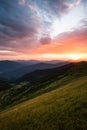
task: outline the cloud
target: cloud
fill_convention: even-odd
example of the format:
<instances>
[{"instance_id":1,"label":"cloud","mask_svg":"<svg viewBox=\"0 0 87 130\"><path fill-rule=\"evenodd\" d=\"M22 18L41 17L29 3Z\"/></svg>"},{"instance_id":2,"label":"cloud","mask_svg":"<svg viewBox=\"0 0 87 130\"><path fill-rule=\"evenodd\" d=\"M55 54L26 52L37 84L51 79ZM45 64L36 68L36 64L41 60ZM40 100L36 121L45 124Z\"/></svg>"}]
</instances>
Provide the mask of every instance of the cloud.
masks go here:
<instances>
[{"instance_id":1,"label":"cloud","mask_svg":"<svg viewBox=\"0 0 87 130\"><path fill-rule=\"evenodd\" d=\"M30 43L31 41L33 42L37 37L37 36L40 26L39 19L38 19L36 14L31 11L27 5L26 5L24 0L14 0L16 1L11 0L5 1L7 0L0 0L0 47L5 47L5 46L13 49L11 50L14 50L14 48L20 48L26 44L26 40L24 41L25 40L23 39L28 39L28 43L29 45L33 43ZM14 41L14 40L18 41L15 43L10 41ZM23 41L25 42L23 44L22 40ZM31 39L32 37L32 40Z\"/></svg>"},{"instance_id":2,"label":"cloud","mask_svg":"<svg viewBox=\"0 0 87 130\"><path fill-rule=\"evenodd\" d=\"M28 35L30 35L31 37L32 33L34 33L35 32L36 34L36 29L32 24L32 14L30 10L26 7L25 6L23 7L16 2L18 1L13 2L15 1L8 0L6 3L5 0L1 1L3 2L0 1L0 25L2 25L1 29L0 29L3 33L9 37L13 36L14 37L20 37L18 38Z\"/></svg>"},{"instance_id":3,"label":"cloud","mask_svg":"<svg viewBox=\"0 0 87 130\"><path fill-rule=\"evenodd\" d=\"M40 41L41 44L46 45L51 43L52 39L49 37L44 37L46 38L41 38Z\"/></svg>"},{"instance_id":4,"label":"cloud","mask_svg":"<svg viewBox=\"0 0 87 130\"><path fill-rule=\"evenodd\" d=\"M21 5L25 5L25 0L19 0L19 4Z\"/></svg>"},{"instance_id":5,"label":"cloud","mask_svg":"<svg viewBox=\"0 0 87 130\"><path fill-rule=\"evenodd\" d=\"M38 48L37 52L41 53L39 54L44 54L44 52L46 53L50 52L48 53L56 53L54 54L59 53L57 54L66 53L87 53L87 19L83 19L80 23L82 24L78 27L80 28L75 28L74 30L66 32L60 34L54 39L50 39L51 41L49 42L45 42L48 40L49 41L49 38L49 37L41 39L42 42L40 43L42 43L40 47L41 48ZM43 47L44 43L45 45L47 46ZM47 43L52 43L50 44L45 44Z\"/></svg>"},{"instance_id":6,"label":"cloud","mask_svg":"<svg viewBox=\"0 0 87 130\"><path fill-rule=\"evenodd\" d=\"M8 50L13 51L22 52L26 53L26 49L28 53L32 48L37 47L39 43L43 45L53 43L52 38L51 40L49 32L50 28L50 27L55 19L55 18L59 18L70 11L73 7L75 5L80 3L80 0L33 0L0 0L0 49ZM64 38L65 40L68 36L72 37L73 34L74 36L73 31L72 33L61 35L63 36L59 36L63 39L61 40L62 42ZM76 33L75 31L76 35L78 35L77 31ZM85 2L84 0L81 2ZM86 29L85 32L83 33L86 33ZM57 40L59 40L58 38Z\"/></svg>"},{"instance_id":7,"label":"cloud","mask_svg":"<svg viewBox=\"0 0 87 130\"><path fill-rule=\"evenodd\" d=\"M79 28L69 32L62 33L55 38L57 39L55 39L57 43L61 43L64 45L62 46L71 47L72 50L74 51L78 50L76 51L81 50L81 52L87 51L87 50L83 49L80 48L87 48L87 21L86 20L82 20L84 21L81 23L83 23Z\"/></svg>"}]
</instances>

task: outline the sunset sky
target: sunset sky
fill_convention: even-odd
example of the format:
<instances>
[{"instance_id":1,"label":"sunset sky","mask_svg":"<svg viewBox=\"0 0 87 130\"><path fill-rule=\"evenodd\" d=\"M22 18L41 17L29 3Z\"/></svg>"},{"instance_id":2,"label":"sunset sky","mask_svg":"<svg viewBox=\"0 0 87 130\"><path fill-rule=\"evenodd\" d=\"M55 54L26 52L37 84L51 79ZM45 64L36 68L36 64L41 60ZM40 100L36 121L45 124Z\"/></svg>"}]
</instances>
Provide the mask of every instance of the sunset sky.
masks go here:
<instances>
[{"instance_id":1,"label":"sunset sky","mask_svg":"<svg viewBox=\"0 0 87 130\"><path fill-rule=\"evenodd\" d=\"M50 60L57 59L62 60L75 59L86 60L87 60L87 0L0 0L0 60L10 60L23 59L27 60L31 59L40 60Z\"/></svg>"}]
</instances>

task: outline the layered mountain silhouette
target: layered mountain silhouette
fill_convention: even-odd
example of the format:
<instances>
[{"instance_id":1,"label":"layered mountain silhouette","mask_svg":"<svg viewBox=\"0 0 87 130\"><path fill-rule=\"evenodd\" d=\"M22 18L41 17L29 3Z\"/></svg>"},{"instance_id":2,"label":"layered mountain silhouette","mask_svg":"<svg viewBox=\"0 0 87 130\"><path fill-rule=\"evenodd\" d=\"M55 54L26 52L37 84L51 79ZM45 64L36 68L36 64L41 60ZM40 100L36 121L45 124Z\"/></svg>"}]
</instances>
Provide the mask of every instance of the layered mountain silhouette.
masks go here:
<instances>
[{"instance_id":1,"label":"layered mountain silhouette","mask_svg":"<svg viewBox=\"0 0 87 130\"><path fill-rule=\"evenodd\" d=\"M57 63L52 62L54 63L53 64L51 63L36 63L36 64L34 63L39 61L28 61L26 62L28 63L24 63L27 61L16 61L17 62L13 61L0 61L0 77L2 77L8 80L9 81L13 81L22 76L26 74L39 69L39 70L46 69L54 68L62 66L68 63L69 62L64 62L64 61ZM30 65L30 62L31 62L32 65Z\"/></svg>"}]
</instances>

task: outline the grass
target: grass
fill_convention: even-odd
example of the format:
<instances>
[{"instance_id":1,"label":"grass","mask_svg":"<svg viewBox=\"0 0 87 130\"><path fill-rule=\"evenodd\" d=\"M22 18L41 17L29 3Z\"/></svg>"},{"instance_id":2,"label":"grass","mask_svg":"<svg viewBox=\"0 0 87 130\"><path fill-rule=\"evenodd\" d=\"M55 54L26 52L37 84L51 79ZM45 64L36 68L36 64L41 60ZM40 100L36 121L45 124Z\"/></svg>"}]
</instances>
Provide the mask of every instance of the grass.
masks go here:
<instances>
[{"instance_id":1,"label":"grass","mask_svg":"<svg viewBox=\"0 0 87 130\"><path fill-rule=\"evenodd\" d=\"M25 84L22 83L22 84L17 85L10 89L3 92L3 90L0 94L1 99L0 99L2 106L1 104L0 111L5 109L9 109L8 108L18 104L22 102L27 100L32 99L43 94L51 91L61 87L66 84L72 81L76 80L76 78L72 76L66 76L62 78L63 79L57 80L55 81L50 84L48 84L45 82L43 86L43 83L40 83L39 85L41 87L38 87L38 85L31 86L32 85L27 84L27 82L25 82ZM24 89L21 91L17 91L20 89L22 89L22 88ZM33 91L30 90L33 88ZM27 89L25 89L24 88L26 88L27 85ZM26 85L24 86L22 85Z\"/></svg>"},{"instance_id":2,"label":"grass","mask_svg":"<svg viewBox=\"0 0 87 130\"><path fill-rule=\"evenodd\" d=\"M35 98L20 104L10 108L1 112L0 113L0 130L87 130L87 116L86 118L87 112L87 77L83 77L76 80L72 81L66 85L64 85L61 87L57 88L58 82L56 82L56 89L51 91L47 91L47 93L41 95ZM50 88L52 88L53 84L52 85L51 83Z\"/></svg>"}]
</instances>

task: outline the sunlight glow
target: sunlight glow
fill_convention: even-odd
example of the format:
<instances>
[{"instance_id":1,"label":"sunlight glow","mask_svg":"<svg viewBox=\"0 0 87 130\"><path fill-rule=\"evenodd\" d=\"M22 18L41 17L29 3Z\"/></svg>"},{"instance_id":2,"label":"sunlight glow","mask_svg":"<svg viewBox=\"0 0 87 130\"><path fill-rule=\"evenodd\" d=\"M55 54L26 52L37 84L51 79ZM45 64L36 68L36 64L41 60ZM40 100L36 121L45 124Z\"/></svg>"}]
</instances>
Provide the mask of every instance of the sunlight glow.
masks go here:
<instances>
[{"instance_id":1,"label":"sunlight glow","mask_svg":"<svg viewBox=\"0 0 87 130\"><path fill-rule=\"evenodd\" d=\"M55 60L56 59L61 60L65 60L76 61L74 62L78 61L83 60L81 59L86 60L87 54L83 53L73 54L59 54L49 53L45 54L47 53L38 55L38 57L36 58L41 59L43 58L43 60Z\"/></svg>"},{"instance_id":2,"label":"sunlight glow","mask_svg":"<svg viewBox=\"0 0 87 130\"><path fill-rule=\"evenodd\" d=\"M72 60L78 60L79 59L79 55L75 54L71 56Z\"/></svg>"}]
</instances>

